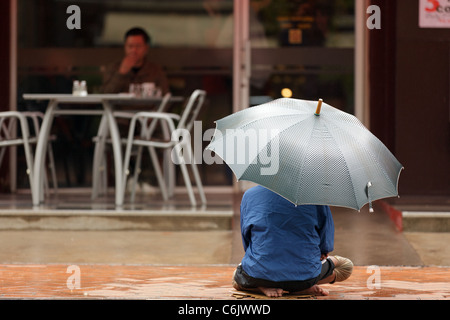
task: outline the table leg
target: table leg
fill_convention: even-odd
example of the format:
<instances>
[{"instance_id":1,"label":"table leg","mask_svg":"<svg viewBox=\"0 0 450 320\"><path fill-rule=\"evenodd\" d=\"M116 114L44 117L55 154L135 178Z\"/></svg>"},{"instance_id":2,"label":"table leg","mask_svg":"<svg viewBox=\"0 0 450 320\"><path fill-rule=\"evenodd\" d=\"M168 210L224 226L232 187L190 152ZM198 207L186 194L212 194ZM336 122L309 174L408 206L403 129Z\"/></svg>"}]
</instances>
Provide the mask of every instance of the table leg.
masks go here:
<instances>
[{"instance_id":1,"label":"table leg","mask_svg":"<svg viewBox=\"0 0 450 320\"><path fill-rule=\"evenodd\" d=\"M96 199L99 193L99 190L101 186L101 181L100 183L101 176L101 172L107 176L106 167L102 167L102 163L106 163L104 154L105 150L105 144L109 129L108 124L108 118L104 115L101 119L97 135L97 139L94 152L93 169L93 173L92 181L93 179L92 192L92 199Z\"/></svg>"},{"instance_id":2,"label":"table leg","mask_svg":"<svg viewBox=\"0 0 450 320\"><path fill-rule=\"evenodd\" d=\"M118 128L117 123L113 115L112 107L108 101L103 101L104 111L105 109L105 115L107 119L111 138L114 158L115 174L115 195L116 206L122 206L123 204L124 193L123 190L124 189L123 182L123 174L122 165L123 165L120 136Z\"/></svg>"},{"instance_id":3,"label":"table leg","mask_svg":"<svg viewBox=\"0 0 450 320\"><path fill-rule=\"evenodd\" d=\"M33 205L36 206L44 201L44 182L43 178L45 159L46 152L48 143L48 139L54 116L54 110L58 104L56 100L51 100L46 110L41 127L36 147L34 164L33 181L34 189L35 191L32 195Z\"/></svg>"}]
</instances>

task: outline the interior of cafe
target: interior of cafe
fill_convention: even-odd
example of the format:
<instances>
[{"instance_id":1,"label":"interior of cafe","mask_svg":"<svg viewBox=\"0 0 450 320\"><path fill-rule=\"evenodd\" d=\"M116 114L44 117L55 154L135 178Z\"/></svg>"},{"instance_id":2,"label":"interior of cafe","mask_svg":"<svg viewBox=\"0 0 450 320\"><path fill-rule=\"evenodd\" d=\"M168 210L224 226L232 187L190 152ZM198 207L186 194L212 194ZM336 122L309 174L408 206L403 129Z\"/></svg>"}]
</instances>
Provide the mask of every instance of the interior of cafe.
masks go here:
<instances>
[{"instance_id":1,"label":"interior of cafe","mask_svg":"<svg viewBox=\"0 0 450 320\"><path fill-rule=\"evenodd\" d=\"M215 127L214 121L240 109L282 97L315 99L319 93L324 100L347 112L354 113L354 0L317 1L249 0L248 20L237 24L248 32L244 59L248 64L249 79L247 105L240 105L233 100L234 64L234 45L238 2L231 0L106 1L97 0L78 1L80 17L79 28L68 29L67 22L73 12L66 10L73 2L57 0L18 0L17 7L17 111L45 111L46 101L23 100L23 93L71 93L74 80L86 81L89 94L99 93L102 83L102 72L107 65L119 59L123 54L124 33L132 27L139 26L146 30L151 37L149 60L163 67L167 75L171 93L178 96L188 96L193 90L201 88L208 92L205 104L199 117L204 131ZM92 183L92 157L94 146L93 139L100 119L93 117L56 117L53 130L59 133L52 143L58 188L90 187ZM232 172L226 166L218 164L200 164L200 175L205 186L229 186L233 184ZM17 174L17 188L26 188L28 183L26 173L19 170ZM155 178L143 161L141 177L152 184ZM17 168L25 159L18 149ZM209 141L202 141L205 148Z\"/></svg>"}]
</instances>

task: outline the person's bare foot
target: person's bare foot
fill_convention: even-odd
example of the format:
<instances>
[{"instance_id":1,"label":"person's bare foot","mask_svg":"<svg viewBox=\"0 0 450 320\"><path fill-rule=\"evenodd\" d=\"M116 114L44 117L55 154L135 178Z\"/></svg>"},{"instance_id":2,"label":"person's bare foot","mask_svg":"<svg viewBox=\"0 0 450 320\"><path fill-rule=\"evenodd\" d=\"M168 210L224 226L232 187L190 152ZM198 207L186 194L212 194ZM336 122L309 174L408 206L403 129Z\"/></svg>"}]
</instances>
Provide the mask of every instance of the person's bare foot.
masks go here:
<instances>
[{"instance_id":1,"label":"person's bare foot","mask_svg":"<svg viewBox=\"0 0 450 320\"><path fill-rule=\"evenodd\" d=\"M268 297L281 297L283 294L283 289L277 288L273 288L259 287L258 289Z\"/></svg>"},{"instance_id":2,"label":"person's bare foot","mask_svg":"<svg viewBox=\"0 0 450 320\"><path fill-rule=\"evenodd\" d=\"M314 293L312 294L316 295L327 296L329 295L329 291L318 286L319 285L314 285L314 286L310 288Z\"/></svg>"},{"instance_id":3,"label":"person's bare foot","mask_svg":"<svg viewBox=\"0 0 450 320\"><path fill-rule=\"evenodd\" d=\"M305 290L297 292L292 293L295 294L305 294L317 296L327 296L329 295L329 291L322 288L317 285L315 285Z\"/></svg>"}]
</instances>

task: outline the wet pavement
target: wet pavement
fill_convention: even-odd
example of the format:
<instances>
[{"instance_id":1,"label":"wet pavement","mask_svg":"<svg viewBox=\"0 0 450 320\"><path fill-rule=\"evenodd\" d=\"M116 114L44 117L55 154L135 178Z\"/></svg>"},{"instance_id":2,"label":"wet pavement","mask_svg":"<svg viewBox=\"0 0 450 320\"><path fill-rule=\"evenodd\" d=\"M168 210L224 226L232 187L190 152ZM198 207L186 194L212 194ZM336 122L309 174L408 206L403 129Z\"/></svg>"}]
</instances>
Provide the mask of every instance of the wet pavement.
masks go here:
<instances>
[{"instance_id":1,"label":"wet pavement","mask_svg":"<svg viewBox=\"0 0 450 320\"><path fill-rule=\"evenodd\" d=\"M189 210L184 208L184 198L165 208L136 206L133 210L112 211L98 203L86 212L87 200L83 202L78 195L70 201L64 196L64 207L57 201L38 210L29 210L26 198L14 199L0 198L1 241L0 260L0 299L245 299L257 299L261 297L239 293L231 287L232 274L243 253L239 229L239 195L226 194L208 195L208 208ZM377 205L373 214L364 209L360 212L341 208L332 208L335 225L335 249L333 253L350 258L355 264L354 275L344 283L324 286L331 294L327 297L317 297L313 299L350 300L383 299L420 299L445 300L450 299L449 277L450 273L450 233L400 230L383 206ZM80 287L75 289L68 281L71 276L70 266L79 271ZM398 204L388 203L398 211L406 210ZM446 203L441 201L440 213L447 211ZM306 299L302 297L284 296L283 299ZM422 212L425 207L416 204ZM415 208L407 207L409 213ZM193 225L198 229L190 230Z\"/></svg>"},{"instance_id":2,"label":"wet pavement","mask_svg":"<svg viewBox=\"0 0 450 320\"><path fill-rule=\"evenodd\" d=\"M235 267L227 265L171 265L167 266L155 265L83 265L71 266L55 264L43 264L39 265L0 265L0 273L3 277L0 281L0 299L128 299L151 300L179 299L186 300L218 300L293 299L302 300L306 299L325 300L450 300L450 283L448 279L450 268L440 267L404 267L400 266L378 267L356 266L354 272L346 282L321 286L330 292L328 296L309 296L287 295L280 298L268 298L261 295L236 291L231 285L231 278ZM75 275L80 275L77 283Z\"/></svg>"}]
</instances>

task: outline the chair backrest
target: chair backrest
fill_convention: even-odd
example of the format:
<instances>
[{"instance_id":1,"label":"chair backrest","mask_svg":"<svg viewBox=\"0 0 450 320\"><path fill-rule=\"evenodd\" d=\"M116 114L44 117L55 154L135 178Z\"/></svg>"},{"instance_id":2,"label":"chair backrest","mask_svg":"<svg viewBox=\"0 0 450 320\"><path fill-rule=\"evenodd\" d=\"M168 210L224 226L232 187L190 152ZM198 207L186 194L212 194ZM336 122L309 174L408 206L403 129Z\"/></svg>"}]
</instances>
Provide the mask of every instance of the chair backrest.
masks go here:
<instances>
[{"instance_id":1,"label":"chair backrest","mask_svg":"<svg viewBox=\"0 0 450 320\"><path fill-rule=\"evenodd\" d=\"M27 148L29 148L28 144L29 142L29 131L27 121L24 115L16 111L6 111L4 112L0 112L0 163L1 165L5 152L5 148L1 148L3 147L23 145ZM19 128L21 133L20 136L17 136L17 130ZM19 126L17 129L17 123L17 121Z\"/></svg>"},{"instance_id":2,"label":"chair backrest","mask_svg":"<svg viewBox=\"0 0 450 320\"><path fill-rule=\"evenodd\" d=\"M162 100L160 104L157 109L157 112L166 112L169 104L168 103L170 99L172 96L170 92L169 92L164 95Z\"/></svg>"},{"instance_id":3,"label":"chair backrest","mask_svg":"<svg viewBox=\"0 0 450 320\"><path fill-rule=\"evenodd\" d=\"M25 115L16 111L6 111L4 112L0 112L0 141L4 142L9 140L13 140L17 142L17 145L22 144L21 139L29 139L29 128L26 119ZM18 121L18 127L21 133L19 137L17 137L18 132L17 129L17 123Z\"/></svg>"},{"instance_id":4,"label":"chair backrest","mask_svg":"<svg viewBox=\"0 0 450 320\"><path fill-rule=\"evenodd\" d=\"M22 113L29 121L29 125L30 135L33 136L37 137L39 135L40 129L44 116L43 112L37 111L29 111L27 112L22 112Z\"/></svg>"},{"instance_id":5,"label":"chair backrest","mask_svg":"<svg viewBox=\"0 0 450 320\"><path fill-rule=\"evenodd\" d=\"M3 140L7 140L11 138L10 127L6 118L5 118L0 115L0 141Z\"/></svg>"},{"instance_id":6,"label":"chair backrest","mask_svg":"<svg viewBox=\"0 0 450 320\"><path fill-rule=\"evenodd\" d=\"M156 111L156 112L163 113L161 112L166 112L169 105L169 101L172 96L171 93L166 93ZM153 133L156 128L157 122L161 120L157 119L153 119L145 130L141 133L143 137L151 137Z\"/></svg>"},{"instance_id":7,"label":"chair backrest","mask_svg":"<svg viewBox=\"0 0 450 320\"><path fill-rule=\"evenodd\" d=\"M177 128L180 129L185 129L191 131L195 120L196 120L199 113L204 103L206 95L206 91L197 89L191 95L183 111L179 122Z\"/></svg>"}]
</instances>

